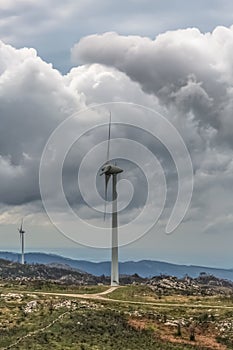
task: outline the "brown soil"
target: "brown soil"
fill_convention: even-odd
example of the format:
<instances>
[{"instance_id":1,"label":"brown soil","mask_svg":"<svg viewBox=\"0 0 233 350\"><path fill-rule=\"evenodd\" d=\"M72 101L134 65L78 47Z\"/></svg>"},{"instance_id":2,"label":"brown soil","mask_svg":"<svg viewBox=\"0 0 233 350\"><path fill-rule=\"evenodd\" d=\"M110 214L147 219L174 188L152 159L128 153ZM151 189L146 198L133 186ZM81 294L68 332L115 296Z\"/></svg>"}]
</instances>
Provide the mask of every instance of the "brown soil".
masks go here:
<instances>
[{"instance_id":1,"label":"brown soil","mask_svg":"<svg viewBox=\"0 0 233 350\"><path fill-rule=\"evenodd\" d=\"M175 335L177 331L176 327L167 326L163 323L153 321L146 319L142 319L130 318L128 322L131 326L140 331L147 328L154 328L155 336L165 342L180 344L186 344L198 346L203 349L203 348L211 350L226 350L227 348L226 346L217 342L216 339L217 334L215 329L203 329L198 326L195 330L195 342L189 341L189 329L186 327L181 327L181 331L182 335L181 338Z\"/></svg>"}]
</instances>

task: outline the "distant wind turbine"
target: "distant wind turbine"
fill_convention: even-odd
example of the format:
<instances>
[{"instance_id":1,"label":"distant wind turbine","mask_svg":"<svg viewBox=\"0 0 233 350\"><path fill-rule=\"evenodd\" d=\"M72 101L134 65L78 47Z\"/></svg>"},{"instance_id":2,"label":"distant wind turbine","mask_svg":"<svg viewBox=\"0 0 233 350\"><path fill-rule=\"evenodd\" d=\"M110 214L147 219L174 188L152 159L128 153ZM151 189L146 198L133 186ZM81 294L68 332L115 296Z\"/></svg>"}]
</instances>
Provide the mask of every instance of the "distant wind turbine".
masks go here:
<instances>
[{"instance_id":1,"label":"distant wind turbine","mask_svg":"<svg viewBox=\"0 0 233 350\"><path fill-rule=\"evenodd\" d=\"M104 220L106 215L106 209L107 193L108 185L111 175L112 177L112 251L111 272L111 286L115 286L119 285L119 279L118 256L118 233L117 198L117 174L121 173L124 171L117 166L110 163L110 150L111 128L111 112L110 117L108 135L107 157L107 161L100 171L102 171L100 175L105 175L105 205Z\"/></svg>"},{"instance_id":2,"label":"distant wind turbine","mask_svg":"<svg viewBox=\"0 0 233 350\"><path fill-rule=\"evenodd\" d=\"M21 264L24 264L24 237L25 231L23 229L23 218L21 221L21 224L19 228L18 229L20 236L21 252Z\"/></svg>"}]
</instances>

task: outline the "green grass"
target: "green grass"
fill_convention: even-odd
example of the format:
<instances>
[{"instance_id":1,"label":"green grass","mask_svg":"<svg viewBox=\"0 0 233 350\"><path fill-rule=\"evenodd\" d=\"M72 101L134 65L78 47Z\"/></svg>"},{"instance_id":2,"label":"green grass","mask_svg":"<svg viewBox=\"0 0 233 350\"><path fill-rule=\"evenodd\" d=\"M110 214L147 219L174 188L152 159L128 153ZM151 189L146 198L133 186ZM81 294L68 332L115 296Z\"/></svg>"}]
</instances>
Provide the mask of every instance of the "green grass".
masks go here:
<instances>
[{"instance_id":1,"label":"green grass","mask_svg":"<svg viewBox=\"0 0 233 350\"><path fill-rule=\"evenodd\" d=\"M117 289L107 296L112 299L123 300L133 301L142 302L153 301L157 302L159 300L155 293L155 292L152 291L150 287L143 285L139 285L133 286L135 285L129 285L131 286L127 286L121 287Z\"/></svg>"},{"instance_id":2,"label":"green grass","mask_svg":"<svg viewBox=\"0 0 233 350\"><path fill-rule=\"evenodd\" d=\"M130 326L128 322L129 314L138 311L149 317L151 310L139 305L123 305L120 309L118 303L113 303L97 301L72 300L73 305L76 306L76 310L70 310L64 307L57 310L49 310L50 303L58 304L67 298L36 296L38 306L36 310L26 316L23 310L29 300L35 300L29 295L24 295L21 301L5 301L1 298L0 307L1 305L0 321L1 325L0 330L1 347L8 346L13 343L19 338L24 336L30 332L38 330L46 326L60 315L68 311L64 318L55 323L52 327L23 340L12 348L15 350L23 350L27 349L40 350L44 349L63 350L75 350L96 349L107 350L111 349L116 350L123 349L130 350L145 349L149 350L156 349L172 350L199 349L194 346L167 344L156 338L156 328L151 326L144 330L139 331Z\"/></svg>"},{"instance_id":3,"label":"green grass","mask_svg":"<svg viewBox=\"0 0 233 350\"><path fill-rule=\"evenodd\" d=\"M137 331L128 324L126 316L122 313L110 309L98 310L94 310L81 311L77 310L72 312L59 322L55 324L48 330L31 338L24 341L14 348L20 350L30 349L37 350L47 349L66 350L83 350L87 349L116 350L122 349L129 350L139 350L144 349L148 350L157 349L171 350L198 349L194 346L166 344L155 337L154 331L149 329L140 331Z\"/></svg>"},{"instance_id":4,"label":"green grass","mask_svg":"<svg viewBox=\"0 0 233 350\"><path fill-rule=\"evenodd\" d=\"M23 291L30 292L34 292L39 291L56 293L77 294L94 294L102 292L108 289L110 287L108 286L101 285L87 286L65 285L54 283L49 282L51 281L28 281L28 282L21 284L15 282L1 283L0 289L0 293L13 292L17 289L17 292Z\"/></svg>"},{"instance_id":5,"label":"green grass","mask_svg":"<svg viewBox=\"0 0 233 350\"><path fill-rule=\"evenodd\" d=\"M28 332L40 330L66 311L64 318L58 320L54 325L47 329L39 332L29 338L23 340L11 349L16 350L23 350L27 349L40 350L44 349L63 350L103 350L118 349L131 350L143 349L150 350L156 349L165 350L206 350L196 345L178 344L169 343L161 340L161 332L167 332L168 328L163 324L168 320L188 320L192 319L203 329L213 328L217 335L214 324L220 321L233 320L233 310L223 309L209 310L190 307L185 309L182 305L182 301L193 303L218 303L222 306L231 305L231 299L219 297L213 298L199 297L169 296L170 303L177 300L181 306L177 307L166 305L162 305L168 298L167 296L160 300L148 286L128 286L119 288L105 297L113 299L139 302L138 304L120 303L118 301L90 300L38 294L33 298L34 284L29 284L27 293L27 286L13 283L1 288L0 293L20 291L24 292L21 300L12 299L7 301L0 297L0 349L13 343L20 337L25 336ZM47 283L40 285L39 291L61 293L82 293L86 294L100 292L106 290L107 286L84 286L78 287L58 285ZM231 350L233 342L233 336L230 332L218 337L218 342L225 343ZM37 309L30 314L25 315L24 308L30 300L37 300ZM145 327L140 331L130 325L129 320L146 321ZM71 300L73 308L62 307L56 310L54 306L65 300ZM142 302L154 301L159 305L147 305ZM185 335L185 339L188 340L187 334L188 328L181 329ZM171 334L175 333L176 329L171 329Z\"/></svg>"}]
</instances>

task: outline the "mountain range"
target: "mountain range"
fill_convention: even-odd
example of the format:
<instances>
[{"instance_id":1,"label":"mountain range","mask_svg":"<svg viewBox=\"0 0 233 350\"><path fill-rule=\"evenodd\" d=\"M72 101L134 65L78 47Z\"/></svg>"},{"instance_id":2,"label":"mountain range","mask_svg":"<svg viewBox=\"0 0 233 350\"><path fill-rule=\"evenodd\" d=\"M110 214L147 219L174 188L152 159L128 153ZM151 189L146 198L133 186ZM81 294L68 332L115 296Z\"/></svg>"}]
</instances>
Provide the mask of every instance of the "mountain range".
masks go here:
<instances>
[{"instance_id":1,"label":"mountain range","mask_svg":"<svg viewBox=\"0 0 233 350\"><path fill-rule=\"evenodd\" d=\"M231 280L233 281L233 269L227 269L188 265L181 265L158 261L148 260L143 260L139 261L128 261L119 263L120 275L130 275L137 274L142 277L151 277L161 275L167 275L181 278L187 275L194 278L198 277L203 272L210 275L213 275L219 278ZM34 252L24 254L27 263L32 264L51 264L55 267L56 263L59 267L70 268L85 272L97 276L103 275L108 276L110 275L110 262L92 262L84 260L77 260L68 258L53 254ZM4 252L3 250L0 254L0 258L16 262L20 260L19 254L11 252Z\"/></svg>"}]
</instances>

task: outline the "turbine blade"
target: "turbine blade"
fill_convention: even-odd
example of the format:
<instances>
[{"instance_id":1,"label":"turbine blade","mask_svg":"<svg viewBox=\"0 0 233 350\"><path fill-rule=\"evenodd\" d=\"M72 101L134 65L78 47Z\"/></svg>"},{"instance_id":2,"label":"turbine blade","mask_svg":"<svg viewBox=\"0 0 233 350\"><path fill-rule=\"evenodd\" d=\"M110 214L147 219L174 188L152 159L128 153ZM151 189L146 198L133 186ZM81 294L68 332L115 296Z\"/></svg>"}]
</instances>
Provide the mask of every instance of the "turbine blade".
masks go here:
<instances>
[{"instance_id":1,"label":"turbine blade","mask_svg":"<svg viewBox=\"0 0 233 350\"><path fill-rule=\"evenodd\" d=\"M111 175L109 175L105 174L105 201L104 216L104 220L105 222L106 213L107 199L107 193L108 183Z\"/></svg>"},{"instance_id":2,"label":"turbine blade","mask_svg":"<svg viewBox=\"0 0 233 350\"><path fill-rule=\"evenodd\" d=\"M110 152L110 147L111 131L111 113L110 111L109 123L108 138L107 154L107 160L106 164L107 163L109 162Z\"/></svg>"},{"instance_id":3,"label":"turbine blade","mask_svg":"<svg viewBox=\"0 0 233 350\"><path fill-rule=\"evenodd\" d=\"M22 217L21 222L20 231L22 231L23 227L23 219Z\"/></svg>"}]
</instances>

